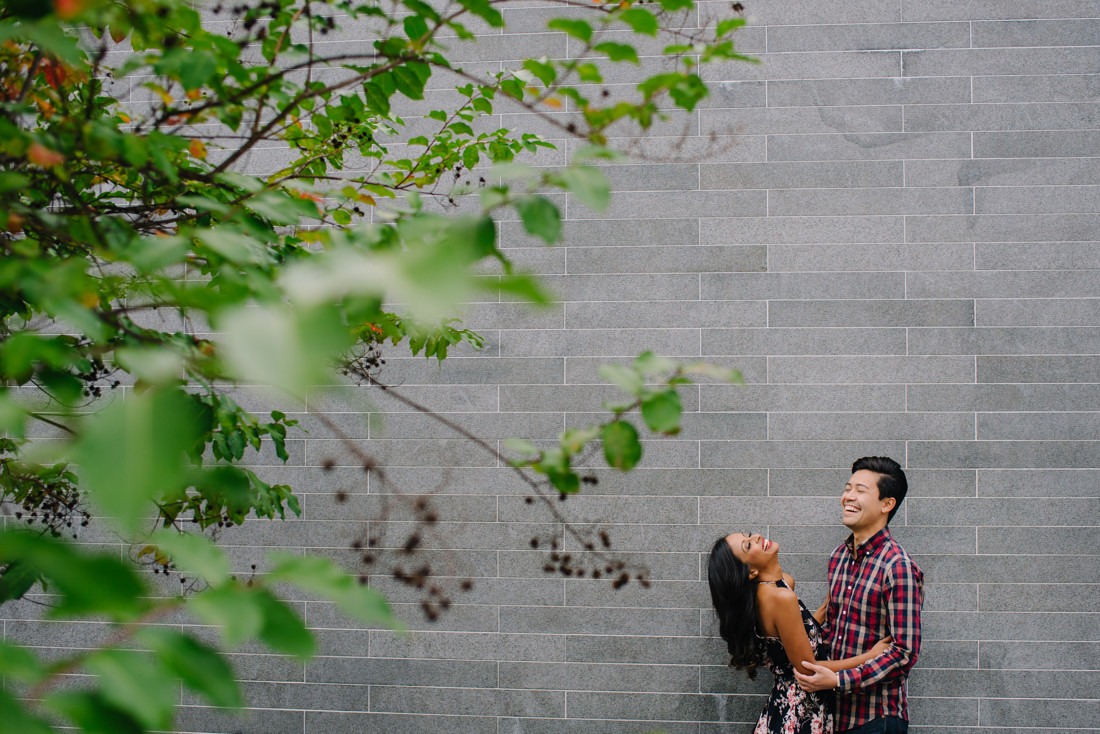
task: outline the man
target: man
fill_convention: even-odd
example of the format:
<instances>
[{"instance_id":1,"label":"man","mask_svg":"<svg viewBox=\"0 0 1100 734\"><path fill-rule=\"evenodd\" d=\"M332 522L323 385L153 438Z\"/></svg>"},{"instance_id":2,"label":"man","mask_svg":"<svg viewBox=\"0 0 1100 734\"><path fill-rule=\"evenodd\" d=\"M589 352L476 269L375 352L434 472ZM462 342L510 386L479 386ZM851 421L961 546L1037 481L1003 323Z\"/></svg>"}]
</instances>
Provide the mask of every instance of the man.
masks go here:
<instances>
[{"instance_id":1,"label":"man","mask_svg":"<svg viewBox=\"0 0 1100 734\"><path fill-rule=\"evenodd\" d=\"M807 661L802 664L814 672L810 676L794 671L800 685L808 691L837 690L836 732L854 734L903 734L908 731L907 677L919 654L921 631L921 609L923 601L923 573L891 535L888 525L907 494L907 480L898 462L886 457L864 457L855 462L841 498L843 524L852 531L850 537L833 552L829 562L829 597L815 615L823 620L831 638L832 659L853 657L870 649L876 641L889 635L893 641L886 653L857 667L837 672Z\"/></svg>"}]
</instances>

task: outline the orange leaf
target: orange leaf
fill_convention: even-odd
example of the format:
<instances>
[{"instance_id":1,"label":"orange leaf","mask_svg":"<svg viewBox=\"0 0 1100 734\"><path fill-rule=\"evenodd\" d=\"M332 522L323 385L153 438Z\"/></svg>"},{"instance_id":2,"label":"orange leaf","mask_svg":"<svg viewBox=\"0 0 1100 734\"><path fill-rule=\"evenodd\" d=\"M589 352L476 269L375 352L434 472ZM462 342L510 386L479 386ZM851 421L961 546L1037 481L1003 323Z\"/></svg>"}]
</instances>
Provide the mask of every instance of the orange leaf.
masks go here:
<instances>
[{"instance_id":1,"label":"orange leaf","mask_svg":"<svg viewBox=\"0 0 1100 734\"><path fill-rule=\"evenodd\" d=\"M196 101L202 98L202 91L199 89L193 89L186 92L186 96L187 100Z\"/></svg>"},{"instance_id":2,"label":"orange leaf","mask_svg":"<svg viewBox=\"0 0 1100 734\"><path fill-rule=\"evenodd\" d=\"M53 89L58 89L60 85L64 82L66 77L65 68L58 63L47 59L42 66L42 72L49 86Z\"/></svg>"},{"instance_id":3,"label":"orange leaf","mask_svg":"<svg viewBox=\"0 0 1100 734\"><path fill-rule=\"evenodd\" d=\"M203 141L198 139L192 139L189 145L189 151L192 156L197 159L204 160L207 155L206 147Z\"/></svg>"},{"instance_id":4,"label":"orange leaf","mask_svg":"<svg viewBox=\"0 0 1100 734\"><path fill-rule=\"evenodd\" d=\"M23 216L14 212L10 212L7 216L6 230L10 233L16 234L22 232L23 228L23 224L25 220Z\"/></svg>"},{"instance_id":5,"label":"orange leaf","mask_svg":"<svg viewBox=\"0 0 1100 734\"><path fill-rule=\"evenodd\" d=\"M81 295L81 304L90 309L99 306L99 298L97 294L93 292L86 292Z\"/></svg>"},{"instance_id":6,"label":"orange leaf","mask_svg":"<svg viewBox=\"0 0 1100 734\"><path fill-rule=\"evenodd\" d=\"M27 152L27 157L29 161L44 168L56 166L64 162L65 158L62 154L45 147L39 143L35 142L30 145Z\"/></svg>"},{"instance_id":7,"label":"orange leaf","mask_svg":"<svg viewBox=\"0 0 1100 734\"><path fill-rule=\"evenodd\" d=\"M85 0L53 0L54 9L57 15L60 19L67 20L74 18L82 12L86 4Z\"/></svg>"},{"instance_id":8,"label":"orange leaf","mask_svg":"<svg viewBox=\"0 0 1100 734\"><path fill-rule=\"evenodd\" d=\"M562 103L560 99L552 97L544 99L543 102L544 104L550 107L557 108L562 108Z\"/></svg>"}]
</instances>

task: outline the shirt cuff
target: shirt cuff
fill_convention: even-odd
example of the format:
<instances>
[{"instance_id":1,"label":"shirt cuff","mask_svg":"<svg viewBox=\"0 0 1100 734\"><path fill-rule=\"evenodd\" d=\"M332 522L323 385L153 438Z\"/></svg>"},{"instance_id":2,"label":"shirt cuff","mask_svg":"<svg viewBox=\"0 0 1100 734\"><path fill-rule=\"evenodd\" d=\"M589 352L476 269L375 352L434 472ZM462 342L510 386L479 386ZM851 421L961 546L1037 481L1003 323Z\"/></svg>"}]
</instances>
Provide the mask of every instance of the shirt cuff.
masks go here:
<instances>
[{"instance_id":1,"label":"shirt cuff","mask_svg":"<svg viewBox=\"0 0 1100 734\"><path fill-rule=\"evenodd\" d=\"M860 678L857 668L841 670L837 672L838 684L836 690L842 692L848 692L858 687Z\"/></svg>"}]
</instances>

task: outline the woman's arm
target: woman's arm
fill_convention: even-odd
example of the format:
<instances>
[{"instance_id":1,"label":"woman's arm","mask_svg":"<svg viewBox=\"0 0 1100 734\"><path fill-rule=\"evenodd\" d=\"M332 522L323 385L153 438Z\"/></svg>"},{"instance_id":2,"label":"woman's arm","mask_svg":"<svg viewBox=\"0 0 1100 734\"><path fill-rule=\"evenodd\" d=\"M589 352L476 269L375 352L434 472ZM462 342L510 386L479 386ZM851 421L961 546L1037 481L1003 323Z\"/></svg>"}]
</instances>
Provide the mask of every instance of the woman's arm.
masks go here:
<instances>
[{"instance_id":1,"label":"woman's arm","mask_svg":"<svg viewBox=\"0 0 1100 734\"><path fill-rule=\"evenodd\" d=\"M880 640L868 651L858 656L847 658L840 660L832 660L816 661L821 665L835 672L856 667L876 658L888 650L892 642L892 638L887 637Z\"/></svg>"},{"instance_id":2,"label":"woman's arm","mask_svg":"<svg viewBox=\"0 0 1100 734\"><path fill-rule=\"evenodd\" d=\"M822 661L817 660L807 634L796 594L790 589L776 588L758 598L764 631L770 634L774 630L782 643L785 653L797 671L806 674L812 674L811 670L803 666L802 662L810 662L825 666L834 671L852 668L877 657L890 647L890 638L885 638L876 643L869 651L858 656L837 661L826 660Z\"/></svg>"},{"instance_id":3,"label":"woman's arm","mask_svg":"<svg viewBox=\"0 0 1100 734\"><path fill-rule=\"evenodd\" d=\"M797 596L792 590L784 588L775 588L758 596L759 610L765 633L774 633L779 637L788 658L797 670L804 673L812 672L802 665L802 661L817 662L803 622Z\"/></svg>"}]
</instances>

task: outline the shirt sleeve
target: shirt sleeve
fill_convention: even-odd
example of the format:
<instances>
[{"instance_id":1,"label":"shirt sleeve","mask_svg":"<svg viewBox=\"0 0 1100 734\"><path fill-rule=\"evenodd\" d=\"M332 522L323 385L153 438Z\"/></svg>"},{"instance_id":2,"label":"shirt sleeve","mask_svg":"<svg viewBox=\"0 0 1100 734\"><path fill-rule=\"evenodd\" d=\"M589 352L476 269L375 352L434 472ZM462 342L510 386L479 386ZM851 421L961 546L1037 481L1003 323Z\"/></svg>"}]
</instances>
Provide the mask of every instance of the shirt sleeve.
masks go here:
<instances>
[{"instance_id":1,"label":"shirt sleeve","mask_svg":"<svg viewBox=\"0 0 1100 734\"><path fill-rule=\"evenodd\" d=\"M884 680L906 674L916 662L919 654L921 637L921 611L923 600L923 573L907 557L894 564L887 576L885 594L887 632L893 639L891 646L884 654L857 667L838 672L838 691L847 692L872 686Z\"/></svg>"}]
</instances>

